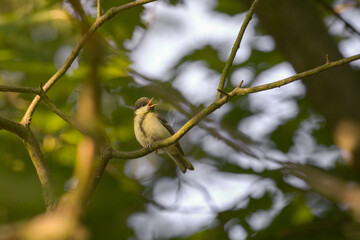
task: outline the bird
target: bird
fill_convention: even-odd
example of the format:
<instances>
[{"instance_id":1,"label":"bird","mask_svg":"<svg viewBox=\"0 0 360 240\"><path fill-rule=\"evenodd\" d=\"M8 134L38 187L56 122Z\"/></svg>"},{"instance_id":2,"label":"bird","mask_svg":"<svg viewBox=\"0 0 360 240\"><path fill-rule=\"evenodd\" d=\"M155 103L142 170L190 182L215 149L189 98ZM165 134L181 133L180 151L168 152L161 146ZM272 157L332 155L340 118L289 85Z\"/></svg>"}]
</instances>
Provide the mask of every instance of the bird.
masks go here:
<instances>
[{"instance_id":1,"label":"bird","mask_svg":"<svg viewBox=\"0 0 360 240\"><path fill-rule=\"evenodd\" d=\"M136 102L134 106L134 130L137 141L144 147L151 147L151 144L156 141L165 139L171 136L175 133L174 131L167 121L158 114L155 110L156 104L153 104L153 98L141 97ZM178 142L166 147L159 150L164 151L172 158L175 163L180 169L182 173L186 173L187 169L194 170L192 163L186 158L184 153L181 147L179 142ZM160 151L156 151L157 153Z\"/></svg>"}]
</instances>

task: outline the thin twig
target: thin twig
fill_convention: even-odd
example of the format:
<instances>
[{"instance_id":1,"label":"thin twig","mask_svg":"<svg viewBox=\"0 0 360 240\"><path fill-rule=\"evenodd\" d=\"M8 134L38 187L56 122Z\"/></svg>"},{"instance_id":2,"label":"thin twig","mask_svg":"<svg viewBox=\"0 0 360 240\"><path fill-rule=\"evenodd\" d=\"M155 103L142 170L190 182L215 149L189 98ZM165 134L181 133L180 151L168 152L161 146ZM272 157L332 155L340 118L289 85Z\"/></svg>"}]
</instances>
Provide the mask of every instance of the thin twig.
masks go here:
<instances>
[{"instance_id":1,"label":"thin twig","mask_svg":"<svg viewBox=\"0 0 360 240\"><path fill-rule=\"evenodd\" d=\"M39 93L39 89L28 87L14 86L0 85L0 92L11 92L26 93L37 94Z\"/></svg>"},{"instance_id":2,"label":"thin twig","mask_svg":"<svg viewBox=\"0 0 360 240\"><path fill-rule=\"evenodd\" d=\"M97 0L97 19L100 18L101 14L101 0Z\"/></svg>"},{"instance_id":3,"label":"thin twig","mask_svg":"<svg viewBox=\"0 0 360 240\"><path fill-rule=\"evenodd\" d=\"M216 98L217 100L221 98L221 94L222 94L221 90L223 90L226 80L228 74L240 45L244 34L247 27L252 18L253 13L257 4L258 4L259 0L254 0L248 12L240 29L238 35L234 44L232 50L223 70L220 79L217 96Z\"/></svg>"},{"instance_id":4,"label":"thin twig","mask_svg":"<svg viewBox=\"0 0 360 240\"><path fill-rule=\"evenodd\" d=\"M74 120L59 108L53 103L43 90L41 85L40 88L39 94L43 103L44 103L46 107L57 115L61 118L71 126L76 129L83 134L85 134L84 132Z\"/></svg>"},{"instance_id":5,"label":"thin twig","mask_svg":"<svg viewBox=\"0 0 360 240\"><path fill-rule=\"evenodd\" d=\"M14 86L0 85L0 92L9 92L26 93L35 94L40 96L43 102L47 108L56 114L71 126L76 129L83 134L85 134L84 132L73 119L55 105L49 98L43 90L42 86L39 88L24 87L18 86ZM22 124L18 123L19 125L23 126ZM1 128L1 122L0 124L0 130ZM16 131L14 130L15 131L10 131L12 132Z\"/></svg>"},{"instance_id":6,"label":"thin twig","mask_svg":"<svg viewBox=\"0 0 360 240\"><path fill-rule=\"evenodd\" d=\"M337 61L331 62L330 62L328 57L327 56L326 63L320 66L304 72L295 75L275 82L258 86L247 88L238 88L233 90L235 96L236 95L243 95L271 89L283 86L290 83L303 78L315 75L328 69L344 65L354 61L360 59L360 54L358 54L350 57L341 59Z\"/></svg>"},{"instance_id":7,"label":"thin twig","mask_svg":"<svg viewBox=\"0 0 360 240\"><path fill-rule=\"evenodd\" d=\"M346 28L348 28L349 29L359 37L360 35L359 31L353 27L350 23L334 10L333 7L329 6L324 0L317 0L319 4L320 4L327 10L336 16L336 18L337 18L345 24Z\"/></svg>"},{"instance_id":8,"label":"thin twig","mask_svg":"<svg viewBox=\"0 0 360 240\"><path fill-rule=\"evenodd\" d=\"M224 91L221 89L217 89L217 91L226 96L228 96L228 93Z\"/></svg>"}]
</instances>

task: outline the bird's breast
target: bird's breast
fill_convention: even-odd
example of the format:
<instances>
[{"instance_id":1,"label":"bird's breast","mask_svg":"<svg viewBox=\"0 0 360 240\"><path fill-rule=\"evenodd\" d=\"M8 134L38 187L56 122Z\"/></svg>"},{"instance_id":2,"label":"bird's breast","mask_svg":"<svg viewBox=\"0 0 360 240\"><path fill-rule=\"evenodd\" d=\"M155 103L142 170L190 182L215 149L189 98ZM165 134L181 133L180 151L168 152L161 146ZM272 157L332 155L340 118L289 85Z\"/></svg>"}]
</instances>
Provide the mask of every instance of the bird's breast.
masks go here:
<instances>
[{"instance_id":1,"label":"bird's breast","mask_svg":"<svg viewBox=\"0 0 360 240\"><path fill-rule=\"evenodd\" d=\"M137 115L134 120L134 128L136 137L138 141L141 145L145 147L149 144L155 142L155 141L167 138L171 136L171 134L163 125L159 119L156 113L152 112L148 112L142 115Z\"/></svg>"}]
</instances>

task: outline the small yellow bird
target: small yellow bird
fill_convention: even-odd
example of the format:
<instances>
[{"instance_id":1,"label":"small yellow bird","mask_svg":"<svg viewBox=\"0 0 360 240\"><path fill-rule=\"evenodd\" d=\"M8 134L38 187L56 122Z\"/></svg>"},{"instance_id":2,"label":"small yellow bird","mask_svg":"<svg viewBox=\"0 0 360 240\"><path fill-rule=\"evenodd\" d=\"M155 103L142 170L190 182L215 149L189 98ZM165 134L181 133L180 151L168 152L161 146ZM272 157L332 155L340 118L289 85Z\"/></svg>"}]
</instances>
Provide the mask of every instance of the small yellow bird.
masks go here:
<instances>
[{"instance_id":1,"label":"small yellow bird","mask_svg":"<svg viewBox=\"0 0 360 240\"><path fill-rule=\"evenodd\" d=\"M134 108L134 127L135 135L137 140L143 147L147 147L150 144L156 141L165 139L171 136L175 133L174 131L166 120L162 118L159 114L155 112L155 106L157 105L152 103L153 99L154 98L150 99L146 97L142 97L136 101ZM184 153L181 147L179 142L164 148L162 150L166 152L174 161L183 173L185 173L187 169L194 170L193 166L189 160L185 158Z\"/></svg>"}]
</instances>

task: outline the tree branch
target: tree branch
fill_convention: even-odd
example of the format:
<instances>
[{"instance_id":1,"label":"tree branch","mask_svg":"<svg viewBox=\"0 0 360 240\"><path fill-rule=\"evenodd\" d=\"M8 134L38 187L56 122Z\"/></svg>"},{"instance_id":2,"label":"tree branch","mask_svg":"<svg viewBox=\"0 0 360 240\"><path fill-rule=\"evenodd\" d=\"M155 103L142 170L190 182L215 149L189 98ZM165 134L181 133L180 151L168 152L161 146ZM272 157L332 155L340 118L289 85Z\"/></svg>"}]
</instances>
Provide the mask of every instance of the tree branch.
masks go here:
<instances>
[{"instance_id":1,"label":"tree branch","mask_svg":"<svg viewBox=\"0 0 360 240\"><path fill-rule=\"evenodd\" d=\"M244 34L247 27L252 18L254 10L255 10L257 3L258 5L259 0L254 0L248 12L240 29L238 35L234 44L232 50L223 70L220 79L217 96L216 98L217 100L221 98L222 93L226 80L228 73L238 50Z\"/></svg>"},{"instance_id":2,"label":"tree branch","mask_svg":"<svg viewBox=\"0 0 360 240\"><path fill-rule=\"evenodd\" d=\"M258 86L254 87L246 88L236 88L232 91L235 91L236 95L244 95L261 91L268 90L275 88L280 87L300 79L307 77L316 75L326 70L347 64L356 60L360 60L360 54L358 54L345 58L343 58L337 61L331 62L330 62L327 57L326 62L326 63L320 66L304 72L295 75L275 82Z\"/></svg>"},{"instance_id":3,"label":"tree branch","mask_svg":"<svg viewBox=\"0 0 360 240\"><path fill-rule=\"evenodd\" d=\"M53 209L55 205L56 201L55 186L43 155L40 148L39 144L30 129L17 122L10 120L0 116L0 129L4 129L17 135L23 142L25 146L29 153L31 159L34 165L41 184L44 198L46 207L48 211Z\"/></svg>"},{"instance_id":4,"label":"tree branch","mask_svg":"<svg viewBox=\"0 0 360 240\"><path fill-rule=\"evenodd\" d=\"M101 0L97 0L97 17L98 19L101 15Z\"/></svg>"},{"instance_id":5,"label":"tree branch","mask_svg":"<svg viewBox=\"0 0 360 240\"><path fill-rule=\"evenodd\" d=\"M19 123L9 119L0 116L0 130L3 129L4 129L10 132L15 134L21 138L25 136L26 132L26 130L24 127L24 126Z\"/></svg>"},{"instance_id":6,"label":"tree branch","mask_svg":"<svg viewBox=\"0 0 360 240\"><path fill-rule=\"evenodd\" d=\"M140 0L138 1L134 1L118 7L114 7L108 10L105 14L98 18L96 20L89 29L82 37L66 60L62 66L46 83L43 88L46 93L63 75L64 75L78 55L79 55L80 51L88 40L90 36L92 36L97 29L105 22L110 20L119 13L125 10L152 2L157 0ZM28 108L22 119L21 123L25 125L30 125L32 117L37 106L39 104L40 98L39 96L36 96Z\"/></svg>"},{"instance_id":7,"label":"tree branch","mask_svg":"<svg viewBox=\"0 0 360 240\"><path fill-rule=\"evenodd\" d=\"M49 109L56 114L71 126L76 129L84 135L84 131L77 125L75 121L64 112L55 105L49 98L43 90L41 85L39 88L22 87L20 86L14 86L0 85L0 92L12 92L25 93L29 93L39 95L41 99L48 109ZM22 124L15 122L13 123L18 124L18 125L14 125L15 126L12 130L6 129L11 132L16 133L15 131L18 129L18 126L23 126ZM3 118L1 122L0 121L0 126L1 126L6 123L7 118ZM10 121L12 120L7 120Z\"/></svg>"},{"instance_id":8,"label":"tree branch","mask_svg":"<svg viewBox=\"0 0 360 240\"><path fill-rule=\"evenodd\" d=\"M360 36L360 33L345 19L338 13L335 11L333 7L328 4L328 3L323 0L317 0L317 2L321 5L328 11L332 14L334 14L336 18L337 18L345 24L346 28L350 29L350 30L358 36Z\"/></svg>"},{"instance_id":9,"label":"tree branch","mask_svg":"<svg viewBox=\"0 0 360 240\"><path fill-rule=\"evenodd\" d=\"M4 85L0 85L0 92L11 92L26 93L39 94L39 89L27 87L11 86Z\"/></svg>"},{"instance_id":10,"label":"tree branch","mask_svg":"<svg viewBox=\"0 0 360 240\"><path fill-rule=\"evenodd\" d=\"M75 129L79 130L78 131L84 135L85 135L85 131L69 116L54 104L42 89L40 86L40 90L38 95L40 95L42 101L48 109L49 109L61 118L71 126Z\"/></svg>"},{"instance_id":11,"label":"tree branch","mask_svg":"<svg viewBox=\"0 0 360 240\"><path fill-rule=\"evenodd\" d=\"M301 73L295 75L272 83L246 88L240 88L239 86L235 88L225 96L215 101L197 114L179 129L175 134L168 138L163 140L154 142L151 146L150 145L151 149L148 147L135 151L126 152L114 150L110 150L110 154L111 158L126 159L133 159L141 157L146 155L157 149L165 147L170 145L176 142L203 119L229 101L234 98L241 95L246 95L252 93L268 90L275 88L280 87L300 79L316 75L328 69L337 67L351 62L360 59L360 54L349 57L341 59L337 61L331 62L327 62L323 65Z\"/></svg>"},{"instance_id":12,"label":"tree branch","mask_svg":"<svg viewBox=\"0 0 360 240\"><path fill-rule=\"evenodd\" d=\"M36 170L41 184L46 207L47 211L51 211L51 210L55 209L56 204L56 200L55 185L44 157L41 151L40 146L38 142L33 134L29 128L23 126L26 130L26 135L22 139L24 144L28 151L34 166Z\"/></svg>"}]
</instances>

